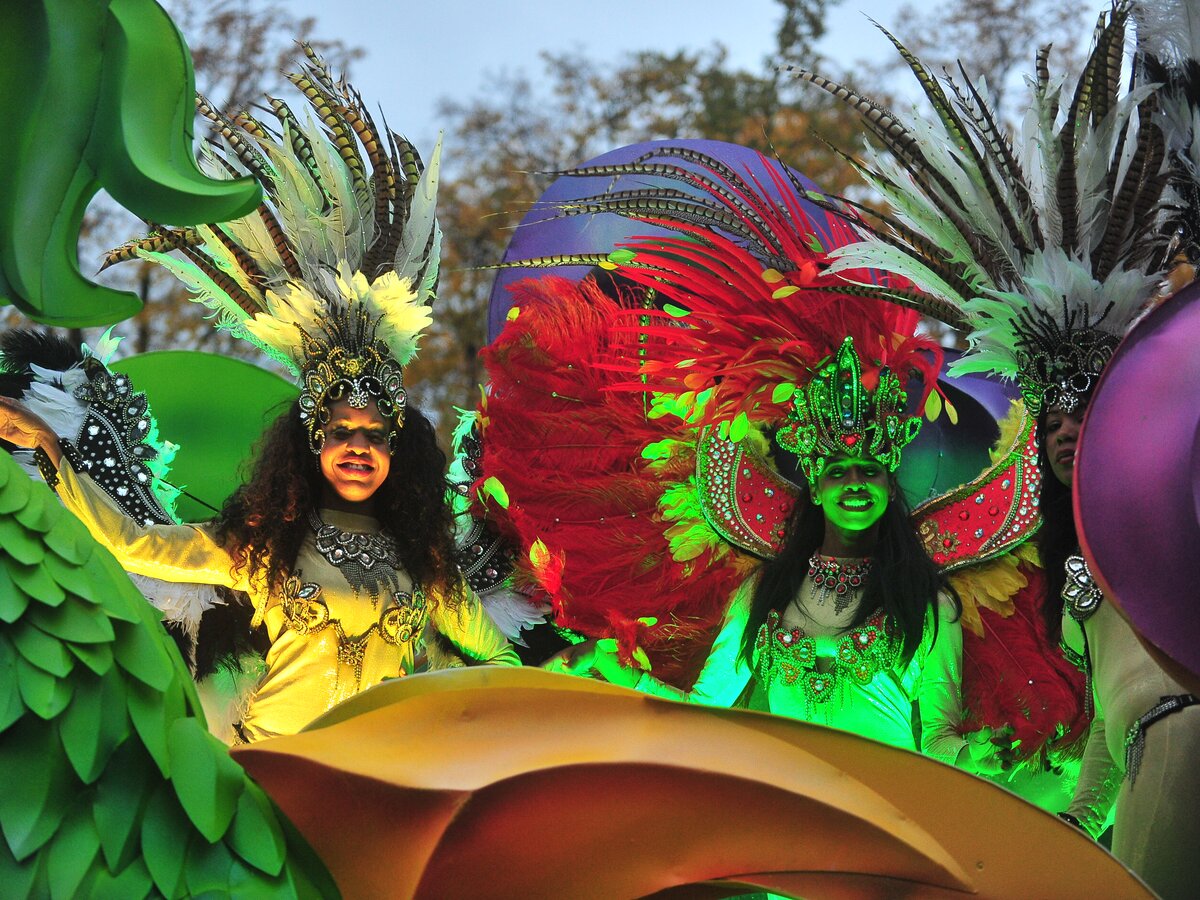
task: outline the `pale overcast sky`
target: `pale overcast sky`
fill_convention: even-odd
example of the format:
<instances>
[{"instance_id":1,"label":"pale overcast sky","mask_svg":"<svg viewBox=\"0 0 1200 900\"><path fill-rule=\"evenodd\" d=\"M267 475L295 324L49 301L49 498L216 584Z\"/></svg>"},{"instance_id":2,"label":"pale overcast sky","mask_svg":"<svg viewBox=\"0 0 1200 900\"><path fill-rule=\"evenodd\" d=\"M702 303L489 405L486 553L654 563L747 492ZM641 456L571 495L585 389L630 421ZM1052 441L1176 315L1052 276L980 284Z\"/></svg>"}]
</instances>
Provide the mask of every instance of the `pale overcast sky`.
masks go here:
<instances>
[{"instance_id":1,"label":"pale overcast sky","mask_svg":"<svg viewBox=\"0 0 1200 900\"><path fill-rule=\"evenodd\" d=\"M354 64L353 81L365 99L384 108L390 125L423 147L431 145L437 132L436 99L445 96L464 101L480 93L490 76L502 71L540 73L539 52L578 49L595 59L613 60L628 52L649 49L667 51L707 48L719 41L728 49L732 65L758 72L772 45L782 8L772 0L596 0L438 0L422 3L393 0L289 0L289 8L298 15L316 17L319 36L365 47L368 56ZM864 16L863 12L893 29L903 0L842 0L828 16L829 33L820 46L828 58L856 60L895 53Z\"/></svg>"}]
</instances>

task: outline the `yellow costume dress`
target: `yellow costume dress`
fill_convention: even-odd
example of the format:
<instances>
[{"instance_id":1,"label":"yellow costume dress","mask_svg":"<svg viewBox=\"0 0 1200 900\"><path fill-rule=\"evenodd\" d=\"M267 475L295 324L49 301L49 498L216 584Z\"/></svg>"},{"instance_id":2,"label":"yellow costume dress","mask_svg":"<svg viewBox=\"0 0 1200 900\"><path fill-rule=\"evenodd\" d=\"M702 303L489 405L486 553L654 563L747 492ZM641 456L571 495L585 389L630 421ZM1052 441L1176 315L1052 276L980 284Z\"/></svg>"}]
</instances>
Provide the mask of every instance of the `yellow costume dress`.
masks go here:
<instances>
[{"instance_id":1,"label":"yellow costume dress","mask_svg":"<svg viewBox=\"0 0 1200 900\"><path fill-rule=\"evenodd\" d=\"M751 577L738 588L699 677L690 691L683 691L643 673L636 685L638 690L659 696L720 707L732 706L744 695L752 677L756 680L747 704L782 716L827 725L912 751L919 748L913 717L914 702L920 714L919 750L948 764L963 763L969 756L960 728L962 718L961 701L962 632L947 603L940 604L940 618L935 638L931 614L921 643L907 664L900 657L900 638L880 612L861 625L838 633L815 633L810 623L806 630L791 605L781 618L774 611L757 634L752 671L740 653L750 613L754 581ZM812 587L811 575L801 588L802 595Z\"/></svg>"},{"instance_id":2,"label":"yellow costume dress","mask_svg":"<svg viewBox=\"0 0 1200 900\"><path fill-rule=\"evenodd\" d=\"M375 519L326 509L317 513L311 540L304 543L281 595L266 590L262 581L233 570L233 561L204 525L141 525L125 515L87 475L79 475L64 457L59 472L58 496L128 571L169 581L221 585L248 593L254 605L254 625L265 625L270 641L265 670L242 717L240 735L250 741L295 732L343 700L387 679L411 674L423 658L426 625L441 633L465 655L490 664L519 665L518 656L471 592L456 612L412 584L406 573L390 561Z\"/></svg>"}]
</instances>

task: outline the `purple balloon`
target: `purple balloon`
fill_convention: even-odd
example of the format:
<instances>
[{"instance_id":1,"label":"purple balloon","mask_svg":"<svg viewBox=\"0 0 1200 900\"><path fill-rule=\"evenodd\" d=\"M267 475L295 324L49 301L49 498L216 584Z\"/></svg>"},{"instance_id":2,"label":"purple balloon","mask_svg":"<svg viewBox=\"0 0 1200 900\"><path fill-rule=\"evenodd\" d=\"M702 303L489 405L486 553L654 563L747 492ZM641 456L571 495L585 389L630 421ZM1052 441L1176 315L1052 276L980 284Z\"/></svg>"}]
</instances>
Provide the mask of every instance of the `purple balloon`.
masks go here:
<instances>
[{"instance_id":1,"label":"purple balloon","mask_svg":"<svg viewBox=\"0 0 1200 900\"><path fill-rule=\"evenodd\" d=\"M653 185L704 195L701 190L676 179L642 176L592 177L561 176L553 182L518 226L502 260L506 262L556 255L610 253L618 244L636 237L649 237L673 234L668 230L612 213L562 216L559 208L563 203L612 191L638 189ZM615 149L583 163L579 168L630 162L655 149L682 148L716 158L748 180L753 177L769 196L780 198L767 170L782 171L780 164L749 148L721 141L684 139L644 142ZM522 268L499 270L489 301L489 342L502 330L512 304L509 287L522 279L550 274L581 280L591 270L586 266L562 266L549 269ZM845 242L835 239L829 225L829 214L812 203L801 201L815 231L827 249ZM659 159L699 172L704 168L679 159ZM821 192L813 182L791 169L805 189Z\"/></svg>"},{"instance_id":2,"label":"purple balloon","mask_svg":"<svg viewBox=\"0 0 1200 900\"><path fill-rule=\"evenodd\" d=\"M1200 619L1196 588L1200 583L1200 351L1200 283L1193 283L1155 309L1129 333L1101 378L1084 422L1075 469L1075 506L1083 550L1094 572L1142 635L1190 672L1200 674Z\"/></svg>"}]
</instances>

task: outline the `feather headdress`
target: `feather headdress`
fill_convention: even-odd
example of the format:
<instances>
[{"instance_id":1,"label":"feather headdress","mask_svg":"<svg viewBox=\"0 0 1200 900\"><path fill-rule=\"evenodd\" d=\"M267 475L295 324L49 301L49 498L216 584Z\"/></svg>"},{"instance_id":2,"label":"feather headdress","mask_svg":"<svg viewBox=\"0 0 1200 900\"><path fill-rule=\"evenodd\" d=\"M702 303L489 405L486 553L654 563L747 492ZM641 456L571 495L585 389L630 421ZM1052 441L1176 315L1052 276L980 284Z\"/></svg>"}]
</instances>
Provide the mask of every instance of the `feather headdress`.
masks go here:
<instances>
[{"instance_id":1,"label":"feather headdress","mask_svg":"<svg viewBox=\"0 0 1200 900\"><path fill-rule=\"evenodd\" d=\"M1167 267L1181 255L1194 265L1200 258L1200 142L1197 138L1200 133L1200 8L1186 0L1157 0L1135 6L1133 13L1137 28L1138 56L1136 62L1143 69L1145 80L1160 83L1156 121L1163 132L1170 174L1169 194L1164 205L1166 213L1162 229L1172 240L1165 253Z\"/></svg>"},{"instance_id":2,"label":"feather headdress","mask_svg":"<svg viewBox=\"0 0 1200 900\"><path fill-rule=\"evenodd\" d=\"M890 213L867 212L876 224L867 240L837 250L833 273L872 265L901 275L951 313L939 317L955 327L966 326L971 351L952 367L959 372L989 371L1016 378L1032 411L1054 404L1068 411L1083 403L1125 329L1156 291L1162 250L1160 199L1168 179L1163 134L1155 119L1157 94L1137 75L1123 91L1121 74L1130 4L1121 1L1099 20L1092 50L1076 83L1050 77L1047 47L1037 54L1032 100L1018 141L1001 128L984 80L972 81L960 67L961 82L948 74L940 81L894 37L884 30L918 80L937 116L906 122L854 91L809 72L794 69L795 76L825 89L856 110L887 152L868 149L863 160L846 158L888 203ZM907 296L892 293L892 300L912 305Z\"/></svg>"},{"instance_id":3,"label":"feather headdress","mask_svg":"<svg viewBox=\"0 0 1200 900\"><path fill-rule=\"evenodd\" d=\"M831 272L832 248L859 238L842 216L826 217L810 204L829 202L788 168L759 154L756 167L742 170L696 149L668 144L628 162L584 167L561 174L582 177L632 178L643 186L581 198L561 207L562 215L620 214L666 230L666 236L632 239L608 255L558 257L510 262L509 266L587 263L615 270L657 295L659 309L628 310L618 316L616 326L636 333L646 349L633 364L615 358L611 364L638 376L629 389L655 391L680 399L691 423L714 426L737 442L751 425L776 429L781 446L799 455L806 475L814 479L831 453L856 453L867 447L898 465L900 448L914 437L920 423L904 410L903 384L914 370L922 371L926 396L935 382L940 355L934 342L914 337L919 314L867 296L879 289L873 279L884 276L888 291L904 295L925 312L926 299L903 281L861 268L845 275ZM823 381L846 351L848 337L858 400L851 423L835 423L844 417L806 388ZM885 395L893 432L884 440L873 439L887 428L882 418L875 430L876 399Z\"/></svg>"},{"instance_id":4,"label":"feather headdress","mask_svg":"<svg viewBox=\"0 0 1200 900\"><path fill-rule=\"evenodd\" d=\"M245 112L226 116L198 97L198 110L213 123L220 141L204 145L201 166L216 177L254 176L264 187L264 202L254 213L235 221L186 229L157 228L153 234L109 252L105 265L140 256L160 264L186 285L194 299L214 311L216 326L250 342L302 378L301 412L315 453L321 447L327 403L344 398L359 409L374 398L382 414L402 426L406 399L401 368L415 356L419 334L431 321L429 309L436 289L441 235L435 216L440 140L426 168L413 145L389 129L379 131L356 91L343 80L335 82L323 60L305 44L306 63L290 77L311 108L301 119L283 100L267 98L275 123L268 125ZM177 249L183 260L166 254Z\"/></svg>"}]
</instances>

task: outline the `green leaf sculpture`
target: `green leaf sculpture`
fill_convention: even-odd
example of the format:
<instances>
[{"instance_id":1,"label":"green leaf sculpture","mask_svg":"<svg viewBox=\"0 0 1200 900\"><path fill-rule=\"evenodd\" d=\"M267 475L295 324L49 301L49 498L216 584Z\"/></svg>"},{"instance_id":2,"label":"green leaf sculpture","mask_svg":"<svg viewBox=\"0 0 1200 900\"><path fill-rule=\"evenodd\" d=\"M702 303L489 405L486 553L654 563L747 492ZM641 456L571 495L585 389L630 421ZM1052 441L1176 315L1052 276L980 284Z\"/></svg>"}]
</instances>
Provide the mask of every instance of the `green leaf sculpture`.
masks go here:
<instances>
[{"instance_id":1,"label":"green leaf sculpture","mask_svg":"<svg viewBox=\"0 0 1200 900\"><path fill-rule=\"evenodd\" d=\"M32 483L7 454L0 451L0 705L0 836L0 881L5 896L187 896L206 893L229 896L337 897L336 885L302 838L207 730L189 672L151 606L139 594L111 555L92 540L83 525L58 504L45 485Z\"/></svg>"},{"instance_id":2,"label":"green leaf sculpture","mask_svg":"<svg viewBox=\"0 0 1200 900\"><path fill-rule=\"evenodd\" d=\"M91 199L102 186L118 203L147 220L188 224L229 220L246 214L261 202L261 190L253 180L215 181L199 171L193 151L194 77L189 50L172 21L154 0L0 0L0 118L5 124L0 150L0 302L13 304L36 321L70 328L115 323L139 311L141 302L136 295L96 285L80 273L77 248L82 219Z\"/></svg>"}]
</instances>

